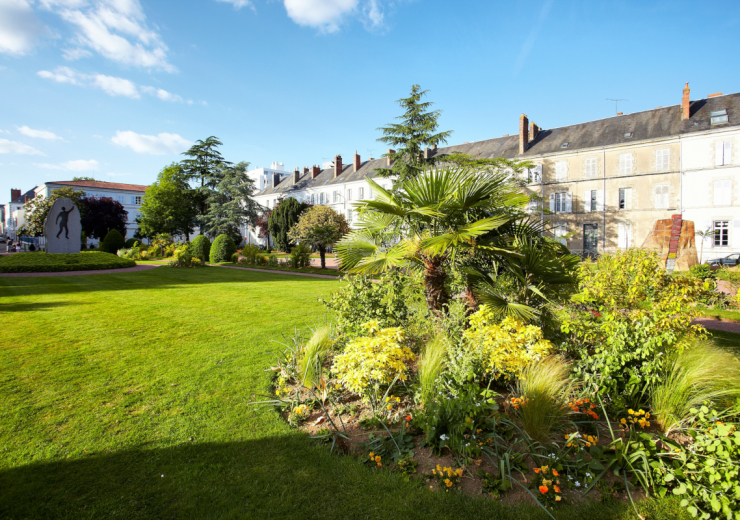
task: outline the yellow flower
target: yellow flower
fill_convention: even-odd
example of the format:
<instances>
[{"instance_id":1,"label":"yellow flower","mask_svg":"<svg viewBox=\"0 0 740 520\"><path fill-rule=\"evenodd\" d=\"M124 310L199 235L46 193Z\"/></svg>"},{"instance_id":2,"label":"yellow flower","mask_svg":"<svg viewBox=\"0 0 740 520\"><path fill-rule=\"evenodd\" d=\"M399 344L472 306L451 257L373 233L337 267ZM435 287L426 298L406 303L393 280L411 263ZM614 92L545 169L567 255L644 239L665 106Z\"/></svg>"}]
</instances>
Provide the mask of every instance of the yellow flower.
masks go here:
<instances>
[{"instance_id":1,"label":"yellow flower","mask_svg":"<svg viewBox=\"0 0 740 520\"><path fill-rule=\"evenodd\" d=\"M626 426L626 422L627 422L625 418L622 418L620 421L621 424L625 424Z\"/></svg>"},{"instance_id":2,"label":"yellow flower","mask_svg":"<svg viewBox=\"0 0 740 520\"><path fill-rule=\"evenodd\" d=\"M474 422L473 421L473 419L469 417L466 418L466 423Z\"/></svg>"},{"instance_id":3,"label":"yellow flower","mask_svg":"<svg viewBox=\"0 0 740 520\"><path fill-rule=\"evenodd\" d=\"M635 414L634 410L632 409L628 409L628 413L631 415Z\"/></svg>"},{"instance_id":4,"label":"yellow flower","mask_svg":"<svg viewBox=\"0 0 740 520\"><path fill-rule=\"evenodd\" d=\"M391 410L393 406L392 404L388 404L387 407L388 410Z\"/></svg>"},{"instance_id":5,"label":"yellow flower","mask_svg":"<svg viewBox=\"0 0 740 520\"><path fill-rule=\"evenodd\" d=\"M560 496L556 496L555 499L557 502L561 501L561 497Z\"/></svg>"},{"instance_id":6,"label":"yellow flower","mask_svg":"<svg viewBox=\"0 0 740 520\"><path fill-rule=\"evenodd\" d=\"M454 472L460 477L462 477L463 473L463 472L462 468L459 469Z\"/></svg>"},{"instance_id":7,"label":"yellow flower","mask_svg":"<svg viewBox=\"0 0 740 520\"><path fill-rule=\"evenodd\" d=\"M380 462L381 460L381 456L377 456L373 459L377 462Z\"/></svg>"},{"instance_id":8,"label":"yellow flower","mask_svg":"<svg viewBox=\"0 0 740 520\"><path fill-rule=\"evenodd\" d=\"M375 455L374 452L370 452L369 455L370 458L374 458Z\"/></svg>"},{"instance_id":9,"label":"yellow flower","mask_svg":"<svg viewBox=\"0 0 740 520\"><path fill-rule=\"evenodd\" d=\"M396 402L400 402L401 401L400 397L397 397L395 398Z\"/></svg>"},{"instance_id":10,"label":"yellow flower","mask_svg":"<svg viewBox=\"0 0 740 520\"><path fill-rule=\"evenodd\" d=\"M386 397L385 400L387 402L389 402L391 399L391 397Z\"/></svg>"},{"instance_id":11,"label":"yellow flower","mask_svg":"<svg viewBox=\"0 0 740 520\"><path fill-rule=\"evenodd\" d=\"M452 481L448 480L450 479L446 479L444 480L446 487L450 488L453 484Z\"/></svg>"}]
</instances>

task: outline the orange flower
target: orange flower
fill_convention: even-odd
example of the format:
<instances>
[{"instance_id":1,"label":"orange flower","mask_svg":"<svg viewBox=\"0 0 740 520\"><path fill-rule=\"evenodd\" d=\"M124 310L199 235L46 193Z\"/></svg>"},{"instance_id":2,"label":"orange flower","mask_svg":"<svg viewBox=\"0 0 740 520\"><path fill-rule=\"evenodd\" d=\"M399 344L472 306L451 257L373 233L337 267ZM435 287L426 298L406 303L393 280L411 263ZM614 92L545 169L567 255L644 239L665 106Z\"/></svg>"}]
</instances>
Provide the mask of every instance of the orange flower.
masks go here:
<instances>
[{"instance_id":1,"label":"orange flower","mask_svg":"<svg viewBox=\"0 0 740 520\"><path fill-rule=\"evenodd\" d=\"M542 494L546 494L549 490L546 486L539 486L539 490Z\"/></svg>"},{"instance_id":2,"label":"orange flower","mask_svg":"<svg viewBox=\"0 0 740 520\"><path fill-rule=\"evenodd\" d=\"M556 493L560 493L560 489L559 486L555 485L554 484L553 488Z\"/></svg>"},{"instance_id":3,"label":"orange flower","mask_svg":"<svg viewBox=\"0 0 740 520\"><path fill-rule=\"evenodd\" d=\"M559 474L556 469L553 469L552 472L554 476L559 476Z\"/></svg>"},{"instance_id":4,"label":"orange flower","mask_svg":"<svg viewBox=\"0 0 740 520\"><path fill-rule=\"evenodd\" d=\"M534 472L536 473L540 473L541 469L540 471L540 468L534 468Z\"/></svg>"},{"instance_id":5,"label":"orange flower","mask_svg":"<svg viewBox=\"0 0 740 520\"><path fill-rule=\"evenodd\" d=\"M555 499L557 502L561 501L561 497L560 496L556 496Z\"/></svg>"}]
</instances>

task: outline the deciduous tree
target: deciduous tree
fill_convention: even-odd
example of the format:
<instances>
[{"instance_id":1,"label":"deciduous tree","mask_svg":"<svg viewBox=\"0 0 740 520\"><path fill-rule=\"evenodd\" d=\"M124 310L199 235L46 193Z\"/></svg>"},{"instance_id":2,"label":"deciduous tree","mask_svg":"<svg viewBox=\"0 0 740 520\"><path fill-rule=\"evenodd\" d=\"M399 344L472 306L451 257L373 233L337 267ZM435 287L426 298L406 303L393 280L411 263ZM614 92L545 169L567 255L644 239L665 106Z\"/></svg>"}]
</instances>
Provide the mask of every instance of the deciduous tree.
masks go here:
<instances>
[{"instance_id":1,"label":"deciduous tree","mask_svg":"<svg viewBox=\"0 0 740 520\"><path fill-rule=\"evenodd\" d=\"M165 233L171 236L178 235L186 235L188 239L194 228L196 216L194 193L188 182L188 175L180 164L172 163L160 172L156 182L147 189L140 211L142 216L138 220L140 236L151 237L161 233Z\"/></svg>"},{"instance_id":2,"label":"deciduous tree","mask_svg":"<svg viewBox=\"0 0 740 520\"><path fill-rule=\"evenodd\" d=\"M110 231L116 229L124 238L126 235L126 225L128 217L128 213L120 202L114 200L108 197L90 197L81 200L86 205L87 210L81 219L81 225L83 232L86 236L95 238L102 241Z\"/></svg>"},{"instance_id":3,"label":"deciduous tree","mask_svg":"<svg viewBox=\"0 0 740 520\"><path fill-rule=\"evenodd\" d=\"M325 269L325 256L327 248L342 238L349 230L349 226L344 216L327 206L313 206L304 211L297 223L288 233L288 238L293 241L305 243L319 251L321 261L321 267Z\"/></svg>"},{"instance_id":4,"label":"deciduous tree","mask_svg":"<svg viewBox=\"0 0 740 520\"><path fill-rule=\"evenodd\" d=\"M63 187L51 191L48 197L40 195L29 201L24 205L25 213L25 222L21 231L19 229L19 234L30 236L42 236L44 233L44 225L49 212L55 200L66 197L72 200L76 205L81 217L85 214L87 207L82 200L85 196L84 191L78 190L71 187Z\"/></svg>"}]
</instances>

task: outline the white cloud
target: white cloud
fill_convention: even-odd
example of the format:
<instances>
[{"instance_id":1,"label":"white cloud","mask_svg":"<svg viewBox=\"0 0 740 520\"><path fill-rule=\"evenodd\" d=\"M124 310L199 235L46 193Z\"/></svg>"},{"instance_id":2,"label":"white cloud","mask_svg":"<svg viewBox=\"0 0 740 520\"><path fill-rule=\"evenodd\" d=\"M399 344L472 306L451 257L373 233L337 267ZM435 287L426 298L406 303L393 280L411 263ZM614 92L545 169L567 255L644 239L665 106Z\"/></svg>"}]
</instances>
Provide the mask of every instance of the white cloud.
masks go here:
<instances>
[{"instance_id":1,"label":"white cloud","mask_svg":"<svg viewBox=\"0 0 740 520\"><path fill-rule=\"evenodd\" d=\"M165 90L152 87L148 86L142 86L141 89L142 92L155 96L164 101L183 102L182 97L176 94L171 93Z\"/></svg>"},{"instance_id":2,"label":"white cloud","mask_svg":"<svg viewBox=\"0 0 740 520\"><path fill-rule=\"evenodd\" d=\"M351 16L358 16L367 29L374 30L381 28L384 22L384 14L381 0L283 0L288 16L295 22L300 25L316 28L323 32L330 33L337 32L344 21Z\"/></svg>"},{"instance_id":3,"label":"white cloud","mask_svg":"<svg viewBox=\"0 0 740 520\"><path fill-rule=\"evenodd\" d=\"M74 61L92 56L91 52L85 49L79 48L70 48L62 50L62 55L64 59L70 61Z\"/></svg>"},{"instance_id":4,"label":"white cloud","mask_svg":"<svg viewBox=\"0 0 740 520\"><path fill-rule=\"evenodd\" d=\"M124 177L131 176L131 174L129 173L106 173L105 175L109 177Z\"/></svg>"},{"instance_id":5,"label":"white cloud","mask_svg":"<svg viewBox=\"0 0 740 520\"><path fill-rule=\"evenodd\" d=\"M44 155L43 153L36 149L28 145L16 141L12 141L5 139L0 139L0 154L11 153L15 154L34 155Z\"/></svg>"},{"instance_id":6,"label":"white cloud","mask_svg":"<svg viewBox=\"0 0 740 520\"><path fill-rule=\"evenodd\" d=\"M39 37L50 34L49 30L38 20L27 0L0 0L0 53L15 55L23 55L28 53L34 46Z\"/></svg>"},{"instance_id":7,"label":"white cloud","mask_svg":"<svg viewBox=\"0 0 740 520\"><path fill-rule=\"evenodd\" d=\"M140 97L136 85L129 80L100 74L95 74L90 77L93 86L102 90L112 96L123 96L136 99Z\"/></svg>"},{"instance_id":8,"label":"white cloud","mask_svg":"<svg viewBox=\"0 0 740 520\"><path fill-rule=\"evenodd\" d=\"M52 132L44 130L36 130L24 125L25 126L17 127L17 128L20 133L29 137L36 138L51 140L63 140L63 138L57 135Z\"/></svg>"},{"instance_id":9,"label":"white cloud","mask_svg":"<svg viewBox=\"0 0 740 520\"><path fill-rule=\"evenodd\" d=\"M228 3L233 5L234 9L238 10L244 7L250 7L254 11L254 6L250 0L215 0L218 2L224 3Z\"/></svg>"},{"instance_id":10,"label":"white cloud","mask_svg":"<svg viewBox=\"0 0 740 520\"><path fill-rule=\"evenodd\" d=\"M97 169L99 165L98 161L94 160L74 160L58 164L38 163L35 165L42 168L50 169L73 171L92 171Z\"/></svg>"},{"instance_id":11,"label":"white cloud","mask_svg":"<svg viewBox=\"0 0 740 520\"><path fill-rule=\"evenodd\" d=\"M138 153L144 153L157 155L174 154L180 153L190 147L193 143L176 134L166 133L161 133L155 136L151 135L138 134L132 131L117 131L115 135L111 140L114 144L130 148Z\"/></svg>"},{"instance_id":12,"label":"white cloud","mask_svg":"<svg viewBox=\"0 0 740 520\"><path fill-rule=\"evenodd\" d=\"M77 85L82 85L79 79L84 76L73 70L67 67L58 67L52 72L43 70L38 72L37 75L43 78L51 80L58 83L65 83Z\"/></svg>"},{"instance_id":13,"label":"white cloud","mask_svg":"<svg viewBox=\"0 0 740 520\"><path fill-rule=\"evenodd\" d=\"M95 88L102 90L112 96L123 96L135 99L140 98L139 87L133 82L128 79L104 75L99 73L91 74L84 74L67 67L56 67L53 72L47 71L40 71L36 74L43 78L52 80L58 83L65 83ZM165 101L183 102L183 97L165 90L147 86L141 86L141 91Z\"/></svg>"},{"instance_id":14,"label":"white cloud","mask_svg":"<svg viewBox=\"0 0 740 520\"><path fill-rule=\"evenodd\" d=\"M42 0L42 5L58 14L77 29L73 40L79 48L87 48L98 53L106 58L123 64L160 69L170 72L177 70L167 60L168 49L157 32L147 28L146 18L138 0L94 0L90 2L78 0ZM79 51L64 55L72 57L79 56Z\"/></svg>"},{"instance_id":15,"label":"white cloud","mask_svg":"<svg viewBox=\"0 0 740 520\"><path fill-rule=\"evenodd\" d=\"M284 5L288 15L293 21L300 25L314 27L326 32L335 32L339 30L339 24L344 16L351 13L357 8L358 0L284 0Z\"/></svg>"}]
</instances>

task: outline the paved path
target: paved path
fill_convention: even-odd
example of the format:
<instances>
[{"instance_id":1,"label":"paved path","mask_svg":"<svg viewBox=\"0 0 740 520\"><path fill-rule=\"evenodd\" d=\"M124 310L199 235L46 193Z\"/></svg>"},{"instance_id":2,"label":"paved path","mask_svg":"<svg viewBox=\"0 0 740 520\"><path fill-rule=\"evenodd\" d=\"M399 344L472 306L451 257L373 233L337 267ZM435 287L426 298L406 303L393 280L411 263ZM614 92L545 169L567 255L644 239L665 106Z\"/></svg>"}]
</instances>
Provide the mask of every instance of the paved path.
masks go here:
<instances>
[{"instance_id":1,"label":"paved path","mask_svg":"<svg viewBox=\"0 0 740 520\"><path fill-rule=\"evenodd\" d=\"M715 330L740 334L740 322L721 321L711 318L697 318L691 323L704 326L706 329Z\"/></svg>"},{"instance_id":2,"label":"paved path","mask_svg":"<svg viewBox=\"0 0 740 520\"><path fill-rule=\"evenodd\" d=\"M244 267L231 266L215 265L209 264L210 267L215 267L235 269L251 271L256 272L276 274L287 275L293 275L298 276L319 278L336 280L340 278L337 276L308 273L302 273L287 271L271 270L250 268Z\"/></svg>"},{"instance_id":3,"label":"paved path","mask_svg":"<svg viewBox=\"0 0 740 520\"><path fill-rule=\"evenodd\" d=\"M149 270L154 268L161 267L160 265L138 265L135 267L130 268L97 270L75 271L49 272L31 273L0 273L0 277L40 277L59 276L82 275L126 273Z\"/></svg>"}]
</instances>

